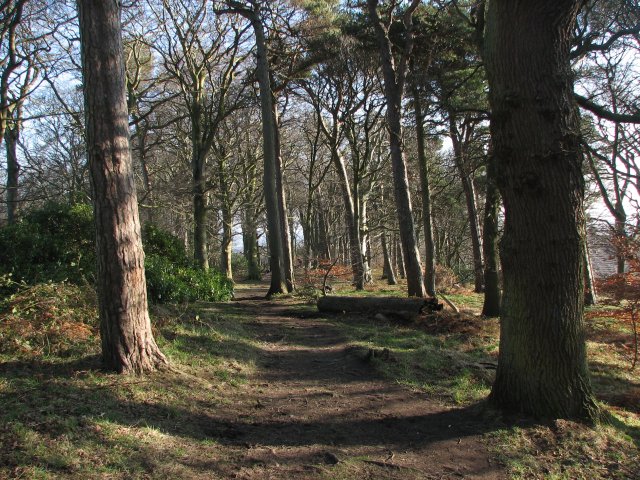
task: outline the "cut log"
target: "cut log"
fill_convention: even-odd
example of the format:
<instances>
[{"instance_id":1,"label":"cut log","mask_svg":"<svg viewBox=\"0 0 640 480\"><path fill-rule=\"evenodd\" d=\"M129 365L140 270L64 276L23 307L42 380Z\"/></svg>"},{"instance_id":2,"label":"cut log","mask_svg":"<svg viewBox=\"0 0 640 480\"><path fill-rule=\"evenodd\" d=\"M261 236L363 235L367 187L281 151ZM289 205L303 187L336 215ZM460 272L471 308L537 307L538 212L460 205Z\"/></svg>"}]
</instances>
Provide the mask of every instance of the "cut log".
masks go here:
<instances>
[{"instance_id":1,"label":"cut log","mask_svg":"<svg viewBox=\"0 0 640 480\"><path fill-rule=\"evenodd\" d=\"M359 297L337 296L326 296L318 299L317 305L320 312L334 313L351 312L361 313L384 312L414 312L417 314L421 312L429 312L443 309L436 299L414 298L386 297Z\"/></svg>"}]
</instances>

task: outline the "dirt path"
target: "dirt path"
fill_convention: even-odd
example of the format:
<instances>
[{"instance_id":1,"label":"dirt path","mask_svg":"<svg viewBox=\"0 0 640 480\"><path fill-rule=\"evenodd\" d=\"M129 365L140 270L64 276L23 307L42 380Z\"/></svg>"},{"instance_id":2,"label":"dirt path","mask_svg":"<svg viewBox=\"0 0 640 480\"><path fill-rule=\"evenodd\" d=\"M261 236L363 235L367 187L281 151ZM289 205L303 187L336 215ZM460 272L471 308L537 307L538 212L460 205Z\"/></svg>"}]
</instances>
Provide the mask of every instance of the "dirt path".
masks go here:
<instances>
[{"instance_id":1,"label":"dirt path","mask_svg":"<svg viewBox=\"0 0 640 480\"><path fill-rule=\"evenodd\" d=\"M248 324L263 348L256 374L224 411L220 411L220 423L216 428L220 443L231 449L233 460L219 471L231 478L256 479L282 478L409 479L441 479L458 478L489 479L506 478L502 469L492 461L480 437L488 428L473 412L462 409L443 410L442 406L431 402L425 394L412 392L379 377L358 353L348 347L336 328L322 319L306 318L290 306L265 301L263 290L246 289L237 291L235 307L256 319Z\"/></svg>"}]
</instances>

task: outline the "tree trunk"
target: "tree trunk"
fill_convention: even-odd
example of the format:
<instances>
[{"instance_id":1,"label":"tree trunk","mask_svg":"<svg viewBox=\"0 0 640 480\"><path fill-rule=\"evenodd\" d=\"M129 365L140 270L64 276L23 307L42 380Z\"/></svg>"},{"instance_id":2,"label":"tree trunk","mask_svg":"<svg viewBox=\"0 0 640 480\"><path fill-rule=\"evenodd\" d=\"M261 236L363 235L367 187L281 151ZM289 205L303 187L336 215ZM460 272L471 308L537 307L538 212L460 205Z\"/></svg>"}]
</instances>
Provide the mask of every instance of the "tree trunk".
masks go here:
<instances>
[{"instance_id":1,"label":"tree trunk","mask_svg":"<svg viewBox=\"0 0 640 480\"><path fill-rule=\"evenodd\" d=\"M626 224L627 216L622 202L616 202L615 207L615 216L614 229L616 237L621 238L626 238ZM621 274L625 273L625 258L623 254L618 253L616 256L616 262L617 266L616 273Z\"/></svg>"},{"instance_id":2,"label":"tree trunk","mask_svg":"<svg viewBox=\"0 0 640 480\"><path fill-rule=\"evenodd\" d=\"M426 147L422 108L418 89L415 83L412 84L416 130L419 169L421 185L421 193L423 212L423 219L425 246L425 287L427 294L433 297L436 295L435 276L435 248L433 234L430 185L429 180L428 162L426 154Z\"/></svg>"},{"instance_id":3,"label":"tree trunk","mask_svg":"<svg viewBox=\"0 0 640 480\"><path fill-rule=\"evenodd\" d=\"M278 195L276 138L273 112L272 97L264 29L257 12L251 12L249 16L255 33L257 52L257 67L256 71L259 83L263 137L264 159L264 193L267 218L271 279L270 286L267 297L288 292L286 281L281 219Z\"/></svg>"},{"instance_id":4,"label":"tree trunk","mask_svg":"<svg viewBox=\"0 0 640 480\"><path fill-rule=\"evenodd\" d=\"M402 250L402 246L397 237L397 235L394 235L394 259L401 279L406 279L406 273L404 261L404 256Z\"/></svg>"},{"instance_id":5,"label":"tree trunk","mask_svg":"<svg viewBox=\"0 0 640 480\"><path fill-rule=\"evenodd\" d=\"M349 249L354 285L357 290L364 290L365 282L365 274L364 257L362 251L362 246L359 223L357 219L357 209L351 189L345 162L341 155L337 141L339 134L335 132L336 126L336 119L334 119L334 131L330 140L331 144L331 157L340 180L340 187L342 192L344 207L344 215L348 236Z\"/></svg>"},{"instance_id":6,"label":"tree trunk","mask_svg":"<svg viewBox=\"0 0 640 480\"><path fill-rule=\"evenodd\" d=\"M584 184L578 110L574 100L569 51L576 14L582 2L578 0L492 0L489 5L485 55L492 111L491 130L500 190L505 206L505 229L500 248L504 277L500 350L496 378L490 397L493 403L504 409L528 413L537 417L595 419L598 411L592 393L586 358L583 317L583 280Z\"/></svg>"},{"instance_id":7,"label":"tree trunk","mask_svg":"<svg viewBox=\"0 0 640 480\"><path fill-rule=\"evenodd\" d=\"M598 302L597 297L597 292L595 284L593 271L590 252L585 232L584 251L583 250L584 258L584 263L585 271L584 269L585 287L585 305L590 306L597 305Z\"/></svg>"},{"instance_id":8,"label":"tree trunk","mask_svg":"<svg viewBox=\"0 0 640 480\"><path fill-rule=\"evenodd\" d=\"M233 281L232 258L233 222L233 205L227 175L227 156L225 147L220 146L215 149L217 160L218 187L217 198L220 205L222 216L222 235L220 249L220 262L221 270L229 280Z\"/></svg>"},{"instance_id":9,"label":"tree trunk","mask_svg":"<svg viewBox=\"0 0 640 480\"><path fill-rule=\"evenodd\" d=\"M205 176L206 158L208 153L207 149L203 148L201 141L202 93L201 91L196 91L194 95L190 113L192 158L191 157L192 177L192 197L193 207L194 237L193 241L194 249L194 259L197 266L205 271L209 269L208 254L207 219L206 190L206 180Z\"/></svg>"},{"instance_id":10,"label":"tree trunk","mask_svg":"<svg viewBox=\"0 0 640 480\"><path fill-rule=\"evenodd\" d=\"M387 278L387 283L390 285L396 285L397 282L389 250L387 243L387 238L386 233L382 232L381 239L384 260L383 269L383 279Z\"/></svg>"},{"instance_id":11,"label":"tree trunk","mask_svg":"<svg viewBox=\"0 0 640 480\"><path fill-rule=\"evenodd\" d=\"M284 274L288 293L293 292L295 288L295 280L293 266L292 241L292 237L290 233L285 191L283 181L283 163L281 153L281 148L277 107L274 94L272 97L272 103L273 125L275 152L275 165L277 196L281 233L280 233L282 245Z\"/></svg>"},{"instance_id":12,"label":"tree trunk","mask_svg":"<svg viewBox=\"0 0 640 480\"><path fill-rule=\"evenodd\" d=\"M487 181L484 216L483 235L484 273L485 291L482 315L489 317L497 317L500 313L501 294L498 270L498 219L500 203L499 192L496 183L495 161L491 151L487 161Z\"/></svg>"},{"instance_id":13,"label":"tree trunk","mask_svg":"<svg viewBox=\"0 0 640 480\"><path fill-rule=\"evenodd\" d=\"M9 224L15 223L18 204L18 199L19 177L20 167L17 156L17 145L19 140L20 130L19 123L15 125L8 124L4 132L5 146L7 165L7 179L6 183L7 191L6 195L7 207L7 220Z\"/></svg>"},{"instance_id":14,"label":"tree trunk","mask_svg":"<svg viewBox=\"0 0 640 480\"><path fill-rule=\"evenodd\" d=\"M247 280L261 280L261 273L258 254L257 236L253 210L249 205L244 213L243 232L243 239L244 255L247 262L248 269Z\"/></svg>"},{"instance_id":15,"label":"tree trunk","mask_svg":"<svg viewBox=\"0 0 640 480\"><path fill-rule=\"evenodd\" d=\"M94 203L97 255L97 287L99 303L102 358L106 367L122 373L141 373L167 365L167 360L157 346L152 334L147 302L144 263L134 177L129 146L129 132L120 23L120 2L113 0L78 0L88 157Z\"/></svg>"},{"instance_id":16,"label":"tree trunk","mask_svg":"<svg viewBox=\"0 0 640 480\"><path fill-rule=\"evenodd\" d=\"M465 197L472 246L474 275L474 291L481 294L484 290L484 275L481 240L476 200L475 186L473 180L473 176L468 172L465 164L466 156L466 147L460 137L456 123L455 113L449 111L450 135L453 147L456 166L459 173Z\"/></svg>"},{"instance_id":17,"label":"tree trunk","mask_svg":"<svg viewBox=\"0 0 640 480\"><path fill-rule=\"evenodd\" d=\"M192 194L193 208L194 236L193 240L194 254L194 259L197 266L204 270L208 270L209 267L207 245L207 213L205 184L204 173L204 160L195 149L192 155L193 192Z\"/></svg>"},{"instance_id":18,"label":"tree trunk","mask_svg":"<svg viewBox=\"0 0 640 480\"><path fill-rule=\"evenodd\" d=\"M362 297L340 296L325 296L319 298L317 305L319 311L324 312L342 313L347 312L398 312L403 311L418 314L427 303L424 298L378 297Z\"/></svg>"},{"instance_id":19,"label":"tree trunk","mask_svg":"<svg viewBox=\"0 0 640 480\"><path fill-rule=\"evenodd\" d=\"M328 261L331 260L331 252L328 233L328 227L326 218L326 214L319 201L316 208L318 219L318 243L317 256Z\"/></svg>"},{"instance_id":20,"label":"tree trunk","mask_svg":"<svg viewBox=\"0 0 640 480\"><path fill-rule=\"evenodd\" d=\"M222 224L223 232L221 242L221 270L229 280L233 280L232 261L232 234L233 218L231 212L231 210L228 205L222 205Z\"/></svg>"},{"instance_id":21,"label":"tree trunk","mask_svg":"<svg viewBox=\"0 0 640 480\"><path fill-rule=\"evenodd\" d=\"M400 239L404 258L404 268L406 273L408 293L409 296L425 297L426 295L419 252L417 246L412 210L406 162L404 156L402 122L402 103L404 90L405 72L406 64L396 66L393 55L389 36L377 13L378 0L367 0L369 15L373 22L379 46L384 83L387 125L389 132L389 146L391 155L392 171L394 182L394 196L398 215ZM406 42L411 42L412 38L410 33Z\"/></svg>"}]
</instances>

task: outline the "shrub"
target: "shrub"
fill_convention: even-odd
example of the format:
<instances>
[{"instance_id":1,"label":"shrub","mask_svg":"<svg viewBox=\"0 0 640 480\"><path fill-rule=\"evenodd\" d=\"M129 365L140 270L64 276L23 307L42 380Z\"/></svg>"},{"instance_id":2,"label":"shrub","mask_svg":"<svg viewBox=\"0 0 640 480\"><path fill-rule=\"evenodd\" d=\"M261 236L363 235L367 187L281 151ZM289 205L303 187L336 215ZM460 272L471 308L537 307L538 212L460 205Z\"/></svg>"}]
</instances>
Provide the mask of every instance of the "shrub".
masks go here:
<instances>
[{"instance_id":1,"label":"shrub","mask_svg":"<svg viewBox=\"0 0 640 480\"><path fill-rule=\"evenodd\" d=\"M145 263L148 295L150 300L156 303L195 301L199 300L210 301L221 301L230 299L233 294L233 283L219 272L213 270L205 271L190 267L179 266L167 259L159 256L149 256Z\"/></svg>"},{"instance_id":2,"label":"shrub","mask_svg":"<svg viewBox=\"0 0 640 480\"><path fill-rule=\"evenodd\" d=\"M77 205L73 206L51 203L41 209L30 212L18 223L0 229L0 275L11 275L13 281L0 284L0 290L4 293L14 293L19 283L27 284L71 282L77 284L95 283L95 237L92 210L89 205ZM159 303L193 301L197 300L214 301L226 300L232 296L232 283L216 271L205 272L194 268L180 239L148 223L143 229L143 243L146 255L145 265L147 273L148 292L150 300Z\"/></svg>"},{"instance_id":3,"label":"shrub","mask_svg":"<svg viewBox=\"0 0 640 480\"><path fill-rule=\"evenodd\" d=\"M30 212L20 222L0 229L0 273L11 273L15 281L30 284L52 281L59 282L68 280L77 283L95 282L95 237L91 207L87 205L76 205L72 206L50 203L41 209Z\"/></svg>"},{"instance_id":4,"label":"shrub","mask_svg":"<svg viewBox=\"0 0 640 480\"><path fill-rule=\"evenodd\" d=\"M450 292L455 286L459 281L458 277L453 270L443 265L437 264L435 269L436 283L436 290L445 293Z\"/></svg>"},{"instance_id":5,"label":"shrub","mask_svg":"<svg viewBox=\"0 0 640 480\"><path fill-rule=\"evenodd\" d=\"M142 230L142 236L145 254L148 257L160 257L171 262L176 265L186 267L191 266L191 261L187 254L183 243L176 236L165 231L150 223L146 223Z\"/></svg>"}]
</instances>

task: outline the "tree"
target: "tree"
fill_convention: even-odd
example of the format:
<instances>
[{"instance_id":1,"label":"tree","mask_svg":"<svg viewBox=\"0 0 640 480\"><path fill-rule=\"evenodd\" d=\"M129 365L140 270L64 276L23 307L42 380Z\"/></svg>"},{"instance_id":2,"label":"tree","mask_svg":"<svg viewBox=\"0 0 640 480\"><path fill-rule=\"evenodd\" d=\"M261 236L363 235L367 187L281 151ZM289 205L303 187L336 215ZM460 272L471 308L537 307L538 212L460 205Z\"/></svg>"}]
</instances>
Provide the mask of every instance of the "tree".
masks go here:
<instances>
[{"instance_id":1,"label":"tree","mask_svg":"<svg viewBox=\"0 0 640 480\"><path fill-rule=\"evenodd\" d=\"M255 0L244 2L226 0L226 4L230 8L218 10L219 13L235 13L243 16L250 22L254 32L256 47L256 75L258 80L261 111L264 157L264 173L263 180L268 228L268 239L270 259L271 282L267 296L289 292L286 282L282 231L276 179L277 161L275 124L273 100L265 28L261 14L262 3Z\"/></svg>"},{"instance_id":2,"label":"tree","mask_svg":"<svg viewBox=\"0 0 640 480\"><path fill-rule=\"evenodd\" d=\"M38 20L38 12L44 7L36 2L28 2L24 0L10 0L0 4L0 135L4 138L7 164L6 196L7 206L7 220L10 224L15 221L19 198L19 188L20 166L17 153L22 132L25 101L37 86L40 80L39 73L42 66L41 59L42 53L48 49L47 38L50 34L49 30L42 30Z\"/></svg>"},{"instance_id":3,"label":"tree","mask_svg":"<svg viewBox=\"0 0 640 480\"><path fill-rule=\"evenodd\" d=\"M400 226L400 237L407 279L408 295L422 297L426 296L420 255L417 246L416 235L412 212L403 142L402 123L402 103L409 58L413 45L412 28L412 16L421 1L413 0L402 14L402 23L405 29L404 44L400 53L400 58L396 60L394 53L394 46L390 37L389 31L394 18L393 14L400 2L394 1L387 5L388 13L383 21L378 11L379 0L367 0L367 12L375 30L381 60L387 109L387 125L389 132L392 167L394 182L394 194Z\"/></svg>"},{"instance_id":4,"label":"tree","mask_svg":"<svg viewBox=\"0 0 640 480\"><path fill-rule=\"evenodd\" d=\"M328 148L341 191L344 208L344 216L349 244L349 250L355 288L361 291L367 282L371 281L370 266L366 259L366 248L368 240L368 199L381 169L380 163L383 156L379 154L382 108L377 80L361 51L356 50L357 46L350 42L344 42L336 47L332 46L333 55L319 66L309 79L302 83L307 99L315 111L315 120Z\"/></svg>"},{"instance_id":5,"label":"tree","mask_svg":"<svg viewBox=\"0 0 640 480\"><path fill-rule=\"evenodd\" d=\"M165 366L168 362L157 346L152 334L147 302L144 263L134 178L129 147L129 132L120 23L120 3L115 0L78 0L84 88L87 147L90 170L96 227L98 292L103 363L108 368L123 373L141 373Z\"/></svg>"},{"instance_id":6,"label":"tree","mask_svg":"<svg viewBox=\"0 0 640 480\"><path fill-rule=\"evenodd\" d=\"M208 270L207 201L208 192L206 167L208 157L213 147L216 134L225 118L239 107L244 87L235 81L247 54L242 52L242 40L246 27L235 19L218 16L212 11L208 0L200 0L190 3L183 0L163 1L161 10L156 13L162 34L161 41L154 42L156 52L160 55L164 67L178 87L190 122L190 135L194 237L194 259L199 267Z\"/></svg>"},{"instance_id":7,"label":"tree","mask_svg":"<svg viewBox=\"0 0 640 480\"><path fill-rule=\"evenodd\" d=\"M592 394L587 366L583 319L583 268L584 218L583 203L584 185L578 111L574 98L569 56L572 30L581 1L575 0L543 0L536 2L517 0L494 0L489 2L485 54L492 111L491 131L499 186L505 205L505 227L501 248L504 281L499 362L490 398L494 404L509 410L522 411L538 417L596 419L598 410Z\"/></svg>"}]
</instances>

